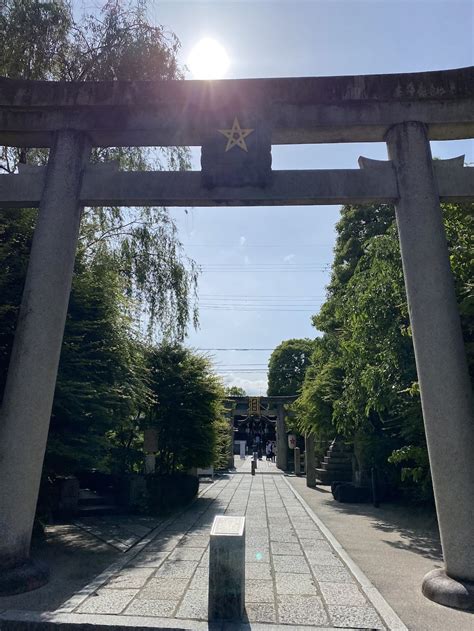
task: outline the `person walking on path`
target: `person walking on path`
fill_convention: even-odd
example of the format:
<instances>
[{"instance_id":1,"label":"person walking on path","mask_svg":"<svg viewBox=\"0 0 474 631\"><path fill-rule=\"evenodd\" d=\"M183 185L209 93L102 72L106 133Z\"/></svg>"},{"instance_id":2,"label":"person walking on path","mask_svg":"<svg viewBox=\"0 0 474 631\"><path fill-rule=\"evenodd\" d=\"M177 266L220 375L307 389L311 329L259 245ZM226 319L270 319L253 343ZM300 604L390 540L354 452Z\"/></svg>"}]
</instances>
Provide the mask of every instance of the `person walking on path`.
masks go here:
<instances>
[{"instance_id":1,"label":"person walking on path","mask_svg":"<svg viewBox=\"0 0 474 631\"><path fill-rule=\"evenodd\" d=\"M271 442L269 441L267 441L266 446L266 460L269 461L271 460L272 450Z\"/></svg>"}]
</instances>

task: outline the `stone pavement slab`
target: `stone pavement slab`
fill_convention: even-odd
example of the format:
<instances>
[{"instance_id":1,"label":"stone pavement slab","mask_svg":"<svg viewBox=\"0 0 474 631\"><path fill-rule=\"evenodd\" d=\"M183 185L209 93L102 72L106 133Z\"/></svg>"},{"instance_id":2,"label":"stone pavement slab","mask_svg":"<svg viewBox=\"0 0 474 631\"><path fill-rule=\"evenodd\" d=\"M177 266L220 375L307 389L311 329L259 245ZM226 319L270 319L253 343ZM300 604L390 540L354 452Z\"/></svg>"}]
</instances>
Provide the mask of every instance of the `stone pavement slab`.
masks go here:
<instances>
[{"instance_id":1,"label":"stone pavement slab","mask_svg":"<svg viewBox=\"0 0 474 631\"><path fill-rule=\"evenodd\" d=\"M280 474L251 476L239 472L220 477L185 511L162 523L148 540L124 553L123 558L50 615L58 617L69 615L76 625L94 615L97 624L110 624L111 619L120 621L119 627L130 628L154 619L157 628L196 629L207 622L208 574L209 555L208 550L210 529L215 515L245 514L247 534L246 575L246 622L231 628L266 629L289 628L317 629L352 628L403 631L403 623L392 625L397 618L379 595L375 604L370 591L353 573L340 553L324 535L308 508ZM0 620L16 615L11 611L0 615ZM392 620L391 627L385 620Z\"/></svg>"},{"instance_id":2,"label":"stone pavement slab","mask_svg":"<svg viewBox=\"0 0 474 631\"><path fill-rule=\"evenodd\" d=\"M161 518L148 516L137 516L123 515L118 522L116 515L105 515L103 516L89 516L74 520L74 525L113 547L123 552L127 551L145 537L164 521Z\"/></svg>"},{"instance_id":3,"label":"stone pavement slab","mask_svg":"<svg viewBox=\"0 0 474 631\"><path fill-rule=\"evenodd\" d=\"M370 504L344 504L334 500L328 486L307 487L305 478L290 477L285 479L314 511L324 531L328 530L337 541L335 546L348 552L352 560L364 574L368 591L372 584L402 619L410 631L472 631L474 627L474 613L444 607L425 598L421 590L422 579L429 571L444 566L435 512L424 505L400 502L386 502L375 508ZM352 606L353 593L328 574L337 568L325 567L326 577L320 575L320 589L329 605ZM314 549L321 544L313 540L300 539L303 546ZM333 620L338 620L338 610L332 609ZM349 611L345 610L348 620L354 620ZM337 602L337 592L341 592L341 601Z\"/></svg>"}]
</instances>

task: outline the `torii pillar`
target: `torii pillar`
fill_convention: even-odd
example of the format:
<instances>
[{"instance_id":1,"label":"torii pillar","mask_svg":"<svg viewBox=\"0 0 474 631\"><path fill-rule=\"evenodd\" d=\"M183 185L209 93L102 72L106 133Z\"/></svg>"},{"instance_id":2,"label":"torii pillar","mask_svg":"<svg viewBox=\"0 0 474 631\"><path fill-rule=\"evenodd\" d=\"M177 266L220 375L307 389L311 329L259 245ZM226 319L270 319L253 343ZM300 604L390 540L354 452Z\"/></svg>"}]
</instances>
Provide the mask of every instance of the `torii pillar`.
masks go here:
<instances>
[{"instance_id":1,"label":"torii pillar","mask_svg":"<svg viewBox=\"0 0 474 631\"><path fill-rule=\"evenodd\" d=\"M286 472L288 464L288 447L285 423L285 412L283 403L277 403L277 417L276 432L277 442L276 467Z\"/></svg>"},{"instance_id":2,"label":"torii pillar","mask_svg":"<svg viewBox=\"0 0 474 631\"><path fill-rule=\"evenodd\" d=\"M81 215L79 197L83 171L90 152L90 147L85 135L70 130L58 131L50 152L41 202L32 244L28 269L3 399L0 422L0 479L2 488L0 494L0 595L13 594L38 587L48 581L48 568L30 560L30 544L49 426L58 367L72 279Z\"/></svg>"},{"instance_id":3,"label":"torii pillar","mask_svg":"<svg viewBox=\"0 0 474 631\"><path fill-rule=\"evenodd\" d=\"M389 155L396 171L399 193L396 210L401 252L426 434L445 568L433 571L426 575L422 587L424 595L441 604L462 609L474 609L474 425L472 395L458 310L431 152L425 125L419 122L404 122L391 128L386 137Z\"/></svg>"}]
</instances>

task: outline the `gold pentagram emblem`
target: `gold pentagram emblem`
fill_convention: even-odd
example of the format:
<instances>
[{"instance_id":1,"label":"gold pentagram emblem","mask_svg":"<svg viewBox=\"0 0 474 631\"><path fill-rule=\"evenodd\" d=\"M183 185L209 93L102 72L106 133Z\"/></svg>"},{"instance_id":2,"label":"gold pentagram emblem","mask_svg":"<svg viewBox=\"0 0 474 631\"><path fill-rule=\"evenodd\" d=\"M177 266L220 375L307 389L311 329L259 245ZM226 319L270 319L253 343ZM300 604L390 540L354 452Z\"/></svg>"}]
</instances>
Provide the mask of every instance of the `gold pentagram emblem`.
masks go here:
<instances>
[{"instance_id":1,"label":"gold pentagram emblem","mask_svg":"<svg viewBox=\"0 0 474 631\"><path fill-rule=\"evenodd\" d=\"M248 153L247 143L246 145L245 138L248 136L255 130L253 129L242 129L238 120L235 116L231 129L222 129L216 130L222 134L228 139L225 151L226 152L236 146L237 146Z\"/></svg>"}]
</instances>

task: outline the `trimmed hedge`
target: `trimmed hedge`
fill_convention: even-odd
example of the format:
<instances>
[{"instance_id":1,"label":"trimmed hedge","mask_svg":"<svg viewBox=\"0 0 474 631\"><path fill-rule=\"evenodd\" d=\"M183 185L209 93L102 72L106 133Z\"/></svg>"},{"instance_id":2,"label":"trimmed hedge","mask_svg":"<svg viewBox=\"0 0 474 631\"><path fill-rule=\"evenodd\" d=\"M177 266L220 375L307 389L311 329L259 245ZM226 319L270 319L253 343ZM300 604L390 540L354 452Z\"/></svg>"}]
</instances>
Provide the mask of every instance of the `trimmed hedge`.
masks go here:
<instances>
[{"instance_id":1,"label":"trimmed hedge","mask_svg":"<svg viewBox=\"0 0 474 631\"><path fill-rule=\"evenodd\" d=\"M170 475L151 474L146 476L148 502L148 508L151 513L159 513L181 507L187 504L196 496L199 486L199 479L195 476L181 473Z\"/></svg>"}]
</instances>

